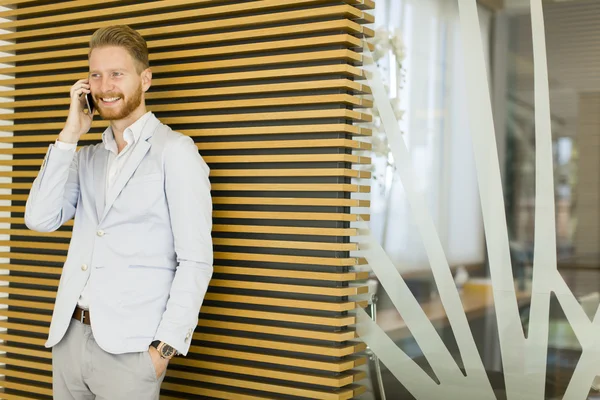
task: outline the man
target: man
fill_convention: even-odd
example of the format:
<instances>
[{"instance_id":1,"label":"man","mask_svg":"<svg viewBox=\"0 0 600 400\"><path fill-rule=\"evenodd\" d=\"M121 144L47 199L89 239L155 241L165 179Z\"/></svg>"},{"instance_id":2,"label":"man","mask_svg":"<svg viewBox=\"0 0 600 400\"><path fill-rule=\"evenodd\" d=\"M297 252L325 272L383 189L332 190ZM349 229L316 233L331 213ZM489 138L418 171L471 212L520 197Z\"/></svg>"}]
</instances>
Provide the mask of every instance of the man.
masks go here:
<instances>
[{"instance_id":1,"label":"man","mask_svg":"<svg viewBox=\"0 0 600 400\"><path fill-rule=\"evenodd\" d=\"M210 195L209 170L191 139L162 124L152 113L146 111L145 92L150 88L152 79L146 43L137 32L124 25L98 29L90 39L89 78L75 82L70 91L70 108L66 123L56 142L50 145L39 174L34 182L26 205L25 222L30 229L45 232L53 231L75 216L72 238L60 281L47 346L52 348L54 398L61 400L74 399L118 400L157 399L169 360L178 353L186 356L198 318L198 314L212 274L212 205ZM103 134L101 143L76 150L77 141L91 128L92 115L86 111L85 97L92 94L98 113L111 124Z\"/></svg>"}]
</instances>

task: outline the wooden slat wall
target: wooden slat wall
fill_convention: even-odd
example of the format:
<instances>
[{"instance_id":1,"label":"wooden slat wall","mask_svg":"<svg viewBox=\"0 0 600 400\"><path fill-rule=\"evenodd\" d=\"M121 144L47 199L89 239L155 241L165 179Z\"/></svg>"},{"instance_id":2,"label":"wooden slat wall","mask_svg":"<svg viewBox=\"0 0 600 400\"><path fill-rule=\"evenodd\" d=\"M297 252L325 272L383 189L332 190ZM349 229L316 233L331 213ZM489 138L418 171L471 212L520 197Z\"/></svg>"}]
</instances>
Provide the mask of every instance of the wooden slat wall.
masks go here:
<instances>
[{"instance_id":1,"label":"wooden slat wall","mask_svg":"<svg viewBox=\"0 0 600 400\"><path fill-rule=\"evenodd\" d=\"M368 191L369 173L358 167L371 162L363 156L370 131L356 125L370 119L366 109L372 105L360 96L370 91L363 81L361 37L373 35L364 25L373 21L367 10L374 7L372 0L277 0L255 1L191 0L131 1L107 0L4 0L0 5L11 8L0 12L0 62L1 90L0 137L0 217L5 275L0 275L0 349L1 399L51 399L51 353L44 347L55 293L70 238L72 223L49 235L27 230L23 222L24 204L49 143L54 141L67 116L69 86L87 74L87 43L94 29L123 22L140 31L148 41L155 81L148 96L148 107L165 123L194 138L211 171L213 190L215 271L188 358L174 358L163 385L162 399L350 399L362 393L364 373L356 369L365 363L364 345L357 340L352 309L367 306L354 298L367 290L360 282L367 276L353 268L365 261L349 256L355 245L349 239L358 233L350 224L358 219L351 207L369 207L368 202L355 197ZM98 119L80 145L97 142L107 123Z\"/></svg>"}]
</instances>

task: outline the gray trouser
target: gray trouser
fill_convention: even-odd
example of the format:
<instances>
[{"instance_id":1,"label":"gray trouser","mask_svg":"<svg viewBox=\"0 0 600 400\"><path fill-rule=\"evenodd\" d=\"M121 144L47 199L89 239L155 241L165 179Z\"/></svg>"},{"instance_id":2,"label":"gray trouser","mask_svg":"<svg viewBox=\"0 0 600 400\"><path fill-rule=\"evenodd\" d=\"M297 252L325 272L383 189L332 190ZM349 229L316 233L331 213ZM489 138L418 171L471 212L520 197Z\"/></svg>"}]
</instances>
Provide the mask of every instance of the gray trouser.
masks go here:
<instances>
[{"instance_id":1,"label":"gray trouser","mask_svg":"<svg viewBox=\"0 0 600 400\"><path fill-rule=\"evenodd\" d=\"M52 350L53 384L53 398L57 400L159 400L160 386L164 378L164 374L157 378L149 352L119 354L115 355L106 352L99 347L93 337L91 327L76 320L72 319L66 335Z\"/></svg>"}]
</instances>

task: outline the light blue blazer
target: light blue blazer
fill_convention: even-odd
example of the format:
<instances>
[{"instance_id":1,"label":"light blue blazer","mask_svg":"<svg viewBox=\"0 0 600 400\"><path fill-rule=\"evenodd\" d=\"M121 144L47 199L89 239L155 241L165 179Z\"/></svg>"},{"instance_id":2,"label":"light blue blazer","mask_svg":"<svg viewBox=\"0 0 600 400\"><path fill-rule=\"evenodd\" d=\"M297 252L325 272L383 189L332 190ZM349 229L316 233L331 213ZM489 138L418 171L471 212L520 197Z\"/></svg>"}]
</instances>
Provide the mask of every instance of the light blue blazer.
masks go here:
<instances>
[{"instance_id":1,"label":"light blue blazer","mask_svg":"<svg viewBox=\"0 0 600 400\"><path fill-rule=\"evenodd\" d=\"M173 131L152 115L105 201L107 163L109 151L101 144L83 147L80 151L66 150L50 145L38 176L34 182L26 205L25 222L30 229L42 232L53 231L75 216L72 238L60 281L46 347L53 347L63 338L85 284L89 277L89 301L92 329L98 345L106 351L115 354L145 351L153 340L161 340L176 348L182 354L187 354L203 300L213 271L212 238L212 204L210 195L209 168L198 153L196 146L189 137Z\"/></svg>"}]
</instances>

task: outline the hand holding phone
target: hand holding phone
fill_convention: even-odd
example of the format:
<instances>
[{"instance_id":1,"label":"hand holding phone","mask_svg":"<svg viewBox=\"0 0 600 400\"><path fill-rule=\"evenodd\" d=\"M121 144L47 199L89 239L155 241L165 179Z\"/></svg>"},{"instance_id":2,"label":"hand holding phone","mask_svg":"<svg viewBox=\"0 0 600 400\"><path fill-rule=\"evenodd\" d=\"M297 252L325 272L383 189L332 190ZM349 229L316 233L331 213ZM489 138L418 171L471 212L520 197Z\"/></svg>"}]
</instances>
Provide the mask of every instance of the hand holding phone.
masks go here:
<instances>
[{"instance_id":1,"label":"hand holding phone","mask_svg":"<svg viewBox=\"0 0 600 400\"><path fill-rule=\"evenodd\" d=\"M59 136L60 141L68 143L77 143L80 137L90 130L93 117L94 104L88 79L83 79L76 82L72 87L70 91L70 97L71 99L69 113L64 127ZM88 112L86 113L86 107Z\"/></svg>"}]
</instances>

